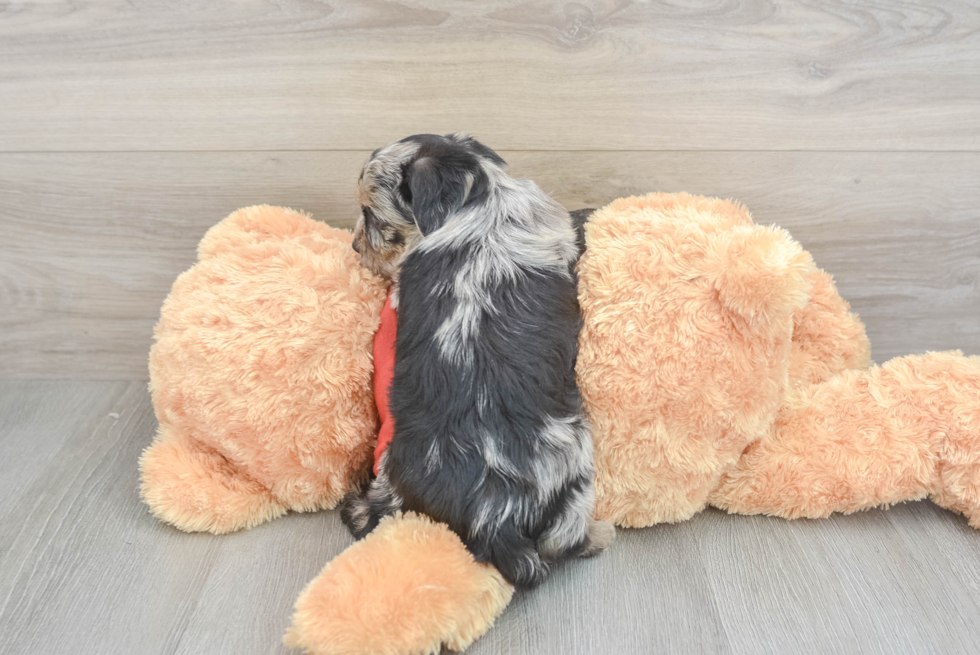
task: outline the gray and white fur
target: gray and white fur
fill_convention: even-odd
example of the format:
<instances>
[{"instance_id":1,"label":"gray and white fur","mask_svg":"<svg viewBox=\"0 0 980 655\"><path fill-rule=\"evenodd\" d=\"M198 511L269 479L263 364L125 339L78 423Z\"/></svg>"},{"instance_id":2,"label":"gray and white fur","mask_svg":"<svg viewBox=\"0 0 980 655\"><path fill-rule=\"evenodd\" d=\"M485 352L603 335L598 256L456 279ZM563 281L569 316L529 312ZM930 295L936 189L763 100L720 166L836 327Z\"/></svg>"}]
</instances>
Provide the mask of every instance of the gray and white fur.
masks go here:
<instances>
[{"instance_id":1,"label":"gray and white fur","mask_svg":"<svg viewBox=\"0 0 980 655\"><path fill-rule=\"evenodd\" d=\"M403 510L422 512L449 525L479 561L491 562L508 581L519 587L534 587L546 577L549 563L575 556L596 555L615 538L611 524L594 520L593 447L574 374L580 324L575 267L582 239L568 212L528 180L510 178L504 160L468 135L414 135L374 152L362 172L357 189L363 212L355 231L354 247L367 267L392 281L398 312L395 371L389 395L395 434L366 493L346 499L341 515L357 538L369 533L384 516Z\"/></svg>"}]
</instances>

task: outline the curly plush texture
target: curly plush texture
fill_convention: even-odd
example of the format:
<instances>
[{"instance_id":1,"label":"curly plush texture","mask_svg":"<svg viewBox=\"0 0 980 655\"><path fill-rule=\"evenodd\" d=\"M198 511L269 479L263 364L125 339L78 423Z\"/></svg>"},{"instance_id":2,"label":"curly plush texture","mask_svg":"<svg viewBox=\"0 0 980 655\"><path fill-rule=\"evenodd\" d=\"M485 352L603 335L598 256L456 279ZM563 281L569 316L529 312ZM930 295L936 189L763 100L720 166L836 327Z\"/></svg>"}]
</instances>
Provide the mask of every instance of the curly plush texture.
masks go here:
<instances>
[{"instance_id":1,"label":"curly plush texture","mask_svg":"<svg viewBox=\"0 0 980 655\"><path fill-rule=\"evenodd\" d=\"M587 250L579 265L579 297L585 319L576 371L595 437L597 515L628 527L683 520L711 504L734 513L814 518L929 497L980 527L980 358L949 352L902 357L870 369L870 347L862 323L808 254L783 229L757 226L742 205L685 194L652 194L616 201L593 215L586 227ZM239 211L211 230L199 248L201 261L178 280L164 307L151 360L152 390L161 432L142 458L143 496L157 516L184 529L223 532L254 525L284 512L330 506L369 469L377 422L371 388L371 347L385 293L382 282L361 268L349 246L350 236L287 210L264 207ZM511 599L512 590L493 568L476 562L448 527L409 514L386 519L376 531L335 558L300 596L286 642L314 654L437 653L443 645L460 650L486 631Z\"/></svg>"},{"instance_id":2,"label":"curly plush texture","mask_svg":"<svg viewBox=\"0 0 980 655\"><path fill-rule=\"evenodd\" d=\"M151 391L160 428L156 439L141 457L141 494L155 516L183 530L222 533L254 526L289 511L310 511L333 507L352 486L365 478L370 467L377 420L373 395L371 346L386 291L385 283L360 266L350 245L351 235L284 208L260 206L239 210L211 229L199 245L199 262L178 278L162 310L150 356Z\"/></svg>"},{"instance_id":3,"label":"curly plush texture","mask_svg":"<svg viewBox=\"0 0 980 655\"><path fill-rule=\"evenodd\" d=\"M577 371L595 433L598 515L622 525L636 527L686 519L709 504L734 513L817 518L930 497L941 506L963 513L974 527L980 527L980 358L949 352L902 357L869 369L870 349L863 325L838 294L833 282L783 230L754 226L747 212L737 204L682 194L655 194L618 200L592 216L586 231L587 250L579 265L580 297L585 319Z\"/></svg>"},{"instance_id":4,"label":"curly plush texture","mask_svg":"<svg viewBox=\"0 0 980 655\"><path fill-rule=\"evenodd\" d=\"M790 386L823 382L844 371L867 369L871 362L871 349L864 325L857 316L850 311L850 305L841 298L830 275L823 270L813 270L809 277L809 300L805 306L796 310L793 319L794 324L788 373Z\"/></svg>"},{"instance_id":5,"label":"curly plush texture","mask_svg":"<svg viewBox=\"0 0 980 655\"><path fill-rule=\"evenodd\" d=\"M458 537L446 526L419 515L408 513L384 519L374 531L333 560L304 590L297 600L291 628L283 640L288 647L303 649L312 655L418 655L439 653L444 645L453 650L463 650L488 629L510 601L513 589L492 566L475 562Z\"/></svg>"},{"instance_id":6,"label":"curly plush texture","mask_svg":"<svg viewBox=\"0 0 980 655\"><path fill-rule=\"evenodd\" d=\"M980 528L980 357L964 357L957 351L900 357L866 371L849 370L825 383L798 387L788 394L770 433L747 448L734 469L728 472L710 499L712 505L740 514L766 514L790 518L824 518L835 512L849 513L932 496L935 503L966 515L971 526Z\"/></svg>"},{"instance_id":7,"label":"curly plush texture","mask_svg":"<svg viewBox=\"0 0 980 655\"><path fill-rule=\"evenodd\" d=\"M597 516L623 526L636 527L683 520L702 510L725 472L734 467L745 447L769 430L787 385L795 315L806 306L817 270L808 254L783 230L755 226L744 207L730 202L681 194L653 194L618 200L593 214L586 226L586 251L579 262L579 298L584 318L576 373L593 427L596 465ZM813 366L801 352L798 368Z\"/></svg>"}]
</instances>

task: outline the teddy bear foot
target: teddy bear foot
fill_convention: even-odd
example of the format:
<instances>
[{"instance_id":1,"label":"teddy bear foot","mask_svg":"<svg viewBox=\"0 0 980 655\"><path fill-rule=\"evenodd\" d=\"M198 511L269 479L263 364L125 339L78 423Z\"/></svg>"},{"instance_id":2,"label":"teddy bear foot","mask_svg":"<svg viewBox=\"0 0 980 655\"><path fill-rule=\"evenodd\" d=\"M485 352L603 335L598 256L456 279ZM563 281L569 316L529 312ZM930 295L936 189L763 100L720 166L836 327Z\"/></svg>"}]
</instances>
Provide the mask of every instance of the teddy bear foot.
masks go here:
<instances>
[{"instance_id":1,"label":"teddy bear foot","mask_svg":"<svg viewBox=\"0 0 980 655\"><path fill-rule=\"evenodd\" d=\"M178 436L166 427L161 427L157 438L140 458L141 480L141 496L157 518L187 532L207 532L221 534L253 527L284 514L287 508L277 501L270 491L238 470L220 454L192 441Z\"/></svg>"},{"instance_id":2,"label":"teddy bear foot","mask_svg":"<svg viewBox=\"0 0 980 655\"><path fill-rule=\"evenodd\" d=\"M355 543L326 566L297 599L291 625L283 641L290 648L301 648L311 655L418 655L440 652L443 645L453 650L462 650L487 631L509 602L514 590L492 566L477 563L456 535L446 526L419 515L408 513L383 519L377 528L362 540Z\"/></svg>"}]
</instances>

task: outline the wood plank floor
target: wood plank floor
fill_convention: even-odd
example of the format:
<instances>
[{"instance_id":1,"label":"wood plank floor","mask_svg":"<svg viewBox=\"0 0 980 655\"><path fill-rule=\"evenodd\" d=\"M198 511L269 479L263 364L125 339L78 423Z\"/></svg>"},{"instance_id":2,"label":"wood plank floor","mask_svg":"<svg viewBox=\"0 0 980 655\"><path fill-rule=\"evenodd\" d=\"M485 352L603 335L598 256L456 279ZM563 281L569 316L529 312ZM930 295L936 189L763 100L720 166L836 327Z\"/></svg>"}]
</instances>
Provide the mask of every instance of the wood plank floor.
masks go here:
<instances>
[{"instance_id":1,"label":"wood plank floor","mask_svg":"<svg viewBox=\"0 0 980 655\"><path fill-rule=\"evenodd\" d=\"M154 520L137 498L137 457L156 429L146 385L134 382L0 382L0 564L0 653L117 653L209 655L288 652L280 643L296 595L322 566L351 542L335 512L287 516L247 532L223 536L181 533ZM960 517L925 502L845 517L797 522L708 511L685 523L642 530L621 530L613 548L594 560L564 564L542 588L518 596L491 631L468 651L477 655L585 655L603 653L974 653L980 640L980 538Z\"/></svg>"}]
</instances>

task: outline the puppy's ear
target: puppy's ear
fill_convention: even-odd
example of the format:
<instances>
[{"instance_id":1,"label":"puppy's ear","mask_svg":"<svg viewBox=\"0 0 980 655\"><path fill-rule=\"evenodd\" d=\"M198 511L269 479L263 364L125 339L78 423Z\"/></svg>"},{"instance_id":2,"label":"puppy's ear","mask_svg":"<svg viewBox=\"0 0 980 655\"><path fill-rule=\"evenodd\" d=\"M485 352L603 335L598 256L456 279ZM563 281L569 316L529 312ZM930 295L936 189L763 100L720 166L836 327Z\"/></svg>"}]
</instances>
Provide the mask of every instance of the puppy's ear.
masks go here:
<instances>
[{"instance_id":1,"label":"puppy's ear","mask_svg":"<svg viewBox=\"0 0 980 655\"><path fill-rule=\"evenodd\" d=\"M449 166L442 166L436 157L421 157L409 166L405 176L410 197L406 199L412 208L416 224L421 232L425 236L440 228L451 214L463 206L473 183L473 173Z\"/></svg>"}]
</instances>

